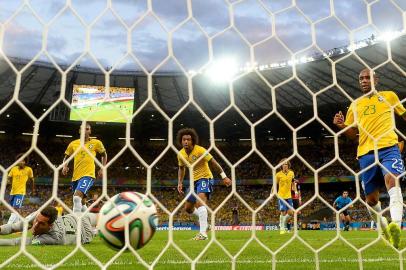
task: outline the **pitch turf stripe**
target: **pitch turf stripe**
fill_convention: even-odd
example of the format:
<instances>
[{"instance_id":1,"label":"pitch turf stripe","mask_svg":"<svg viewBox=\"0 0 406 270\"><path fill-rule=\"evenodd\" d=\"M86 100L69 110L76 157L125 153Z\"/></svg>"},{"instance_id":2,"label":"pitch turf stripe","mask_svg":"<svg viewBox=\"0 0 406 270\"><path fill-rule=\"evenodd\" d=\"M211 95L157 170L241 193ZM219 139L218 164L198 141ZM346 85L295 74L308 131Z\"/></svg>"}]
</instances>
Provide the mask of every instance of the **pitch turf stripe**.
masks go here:
<instances>
[{"instance_id":1,"label":"pitch turf stripe","mask_svg":"<svg viewBox=\"0 0 406 270\"><path fill-rule=\"evenodd\" d=\"M74 267L95 266L97 265L88 261L76 260L73 262L64 263L63 266L70 267ZM322 263L358 263L358 259L320 259L319 262ZM287 263L285 264L293 263L315 263L315 259L288 259L286 260L278 260L275 262L280 264ZM379 258L363 259L363 262L369 263L382 262L394 262L399 260L393 258L381 257ZM235 263L240 264L268 264L272 263L272 260L239 260ZM228 264L232 262L229 260L224 260L220 259L218 260L206 260L197 262L199 265L204 264ZM166 264L170 265L183 264L190 264L190 262L183 260L161 260L157 265ZM16 268L20 269L22 268L27 269L34 268L38 268L38 266L34 264L12 264L7 265L7 268ZM134 261L115 261L109 265L138 265L141 263ZM50 263L47 267L51 267Z\"/></svg>"}]
</instances>

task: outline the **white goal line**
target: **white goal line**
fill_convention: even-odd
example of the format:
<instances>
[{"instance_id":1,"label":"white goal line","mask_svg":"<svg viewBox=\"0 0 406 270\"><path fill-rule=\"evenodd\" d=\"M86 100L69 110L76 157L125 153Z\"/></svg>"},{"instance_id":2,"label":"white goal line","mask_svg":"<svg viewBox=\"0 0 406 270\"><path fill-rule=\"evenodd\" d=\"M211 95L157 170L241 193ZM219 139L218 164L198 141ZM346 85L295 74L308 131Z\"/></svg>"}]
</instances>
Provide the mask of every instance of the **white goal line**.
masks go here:
<instances>
[{"instance_id":1,"label":"white goal line","mask_svg":"<svg viewBox=\"0 0 406 270\"><path fill-rule=\"evenodd\" d=\"M299 258L297 259L286 259L276 260L276 263L282 264L299 263L315 263L314 259ZM320 259L318 263L357 263L360 261L357 259L344 258L342 259ZM96 264L88 261L82 260L75 260L75 261L63 264L63 266L76 267L97 266ZM366 263L383 262L390 262L399 261L399 259L391 257L380 257L376 258L365 258L361 260ZM245 260L237 260L235 264L271 264L273 260ZM37 264L25 264L19 263L15 264L11 263L7 265L7 268L29 269L34 268L38 268ZM162 260L158 262L158 265L165 264L163 265L191 264L188 260ZM196 263L200 265L203 264L227 264L231 263L231 260L218 259L216 260L203 260ZM142 264L132 260L130 261L115 261L108 265L110 266L116 265L137 265ZM52 267L52 264L46 264L45 267ZM151 261L149 264L153 263Z\"/></svg>"}]
</instances>

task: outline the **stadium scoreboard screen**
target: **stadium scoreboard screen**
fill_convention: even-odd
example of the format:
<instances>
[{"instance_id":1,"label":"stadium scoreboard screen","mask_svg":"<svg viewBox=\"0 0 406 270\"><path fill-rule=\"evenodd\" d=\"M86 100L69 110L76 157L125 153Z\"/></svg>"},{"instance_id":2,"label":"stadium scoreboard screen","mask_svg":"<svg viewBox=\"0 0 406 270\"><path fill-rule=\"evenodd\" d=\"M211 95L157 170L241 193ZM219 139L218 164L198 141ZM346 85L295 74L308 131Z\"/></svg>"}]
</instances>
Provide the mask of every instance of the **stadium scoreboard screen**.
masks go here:
<instances>
[{"instance_id":1,"label":"stadium scoreboard screen","mask_svg":"<svg viewBox=\"0 0 406 270\"><path fill-rule=\"evenodd\" d=\"M135 88L114 87L110 87L108 92L106 91L105 86L87 85L78 85L74 84L73 89L70 115L69 119L73 121L83 121L81 120L104 122L114 122L125 123L129 118L131 123L131 117L133 113Z\"/></svg>"}]
</instances>

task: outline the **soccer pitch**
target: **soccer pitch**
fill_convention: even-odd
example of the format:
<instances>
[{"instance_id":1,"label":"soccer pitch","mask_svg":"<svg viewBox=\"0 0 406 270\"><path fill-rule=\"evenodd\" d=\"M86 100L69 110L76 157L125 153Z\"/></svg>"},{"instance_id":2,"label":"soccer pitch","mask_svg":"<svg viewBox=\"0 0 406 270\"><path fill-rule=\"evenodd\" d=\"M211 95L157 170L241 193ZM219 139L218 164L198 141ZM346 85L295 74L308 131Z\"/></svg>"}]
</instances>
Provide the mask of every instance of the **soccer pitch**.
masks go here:
<instances>
[{"instance_id":1,"label":"soccer pitch","mask_svg":"<svg viewBox=\"0 0 406 270\"><path fill-rule=\"evenodd\" d=\"M75 120L79 121L84 120L90 121L113 122L125 122L128 120L125 118L131 118L133 111L133 99L128 101L107 102L97 105L87 106L82 108L78 108L74 106L72 106L70 117L70 120Z\"/></svg>"},{"instance_id":2,"label":"soccer pitch","mask_svg":"<svg viewBox=\"0 0 406 270\"><path fill-rule=\"evenodd\" d=\"M234 256L239 254L235 265L235 269L272 269L272 256L255 240L250 241L251 231L216 231L217 240ZM318 258L320 269L359 269L358 256L356 252L341 240L337 240L329 246L320 251ZM280 251L276 256L276 269L316 269L315 254L300 241L295 239ZM399 254L381 240L380 240L362 252L363 269L400 269ZM231 269L232 265L231 260L214 241L196 264L196 269ZM74 250L76 246L29 246L26 250L41 262L49 266L56 263ZM196 241L190 240L196 232L192 231L175 231L173 235L174 243L180 247L193 260L211 241ZM153 269L191 269L191 264L172 246L170 245ZM148 263L152 263L168 243L168 231L159 231L147 245L139 251L140 256ZM293 234L279 235L279 231L257 231L256 234L259 241L272 250L276 250L292 238ZM336 236L336 231L299 231L299 235L309 244L316 249L320 248ZM79 250L58 269L101 269L98 265L86 256L82 251ZM117 253L104 245L99 237L96 237L92 243L82 246L87 250L103 264L107 262ZM377 238L377 232L363 231L341 232L343 236L357 248L361 248ZM126 252L111 263L108 269L146 269L131 252ZM41 269L22 254L5 267L5 269ZM17 253L20 247L2 247L0 254L1 263ZM239 250L245 246L244 250L240 254ZM403 240L406 235L402 232ZM401 248L406 246L402 243Z\"/></svg>"}]
</instances>

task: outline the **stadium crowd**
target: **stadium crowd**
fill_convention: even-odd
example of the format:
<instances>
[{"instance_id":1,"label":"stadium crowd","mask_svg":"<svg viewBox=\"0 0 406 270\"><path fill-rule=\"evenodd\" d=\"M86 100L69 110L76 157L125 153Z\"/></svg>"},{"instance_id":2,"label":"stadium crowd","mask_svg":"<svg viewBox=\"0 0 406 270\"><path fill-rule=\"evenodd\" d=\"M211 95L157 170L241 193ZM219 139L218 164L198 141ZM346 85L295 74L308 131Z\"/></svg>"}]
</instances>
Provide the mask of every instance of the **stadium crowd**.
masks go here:
<instances>
[{"instance_id":1,"label":"stadium crowd","mask_svg":"<svg viewBox=\"0 0 406 270\"><path fill-rule=\"evenodd\" d=\"M125 144L121 141L105 144L111 159L116 159L108 169L108 178L131 178L136 182L146 178L147 170L128 149L116 158L115 156ZM272 179L272 171L259 155L253 153L236 167L236 179ZM331 153L332 143L316 144L309 140L300 143L298 153L312 166L317 169L331 160L335 154ZM249 225L252 221L252 212L234 195L216 212L216 224L230 225L233 219L232 214L232 208L237 209L239 225ZM5 169L12 164L16 155L29 149L31 141L26 138L14 138L11 144L11 139L1 138L0 143L3 150L0 154L0 163ZM237 187L238 193L253 210L259 207L269 196L273 185L241 185ZM176 153L170 149L152 169L152 178L157 184L160 180L177 179L177 166ZM38 147L54 166L59 166L65 149L71 138L57 138L52 140L38 142ZM39 185L33 194L29 187L22 213L25 216L50 199L52 192L52 185ZM152 193L169 211L173 211L182 199L176 190L176 186L163 186L154 188ZM33 168L34 176L52 179L54 172L38 153L34 151L28 155L28 165ZM256 215L256 224L265 224L278 222L279 217L276 198L271 198ZM218 147L224 155L234 164L247 154L251 146L243 143L238 147L234 144L220 144ZM287 153L285 149L291 149L286 141L269 147L265 145L260 149L272 165L276 165ZM162 151L165 146L161 144L152 144L145 147L133 145L142 158L148 163L152 162ZM354 157L354 147L352 143L342 144L340 151L340 158L350 167L357 171L357 163ZM306 220L326 206L321 200L315 199L300 211L299 219ZM319 172L319 176L347 176L352 174L345 167L336 162ZM297 178L308 176L314 176L313 171L296 156L292 161L292 168ZM224 201L230 190L223 186L216 186L214 195L208 204L213 211ZM336 183L331 193L331 184L325 189L321 183L320 188L320 195L331 204L343 189ZM57 195L68 207L72 207L70 185L59 185ZM174 216L174 224L192 224L195 220L181 208ZM359 205L352 210L357 221L366 221L370 219L365 206ZM314 194L314 188L313 184L302 185L302 203L307 202ZM112 195L125 190L133 190L144 192L144 186L133 187L109 186L108 193ZM217 153L213 151L213 155L221 164L227 173L230 174L230 169ZM167 223L170 217L159 207L160 223ZM90 198L95 194L101 194L101 187L91 190ZM323 220L334 221L334 216L332 210L330 215L326 216ZM4 206L0 206L5 219L8 212ZM350 190L351 196L355 196L355 190Z\"/></svg>"}]
</instances>

